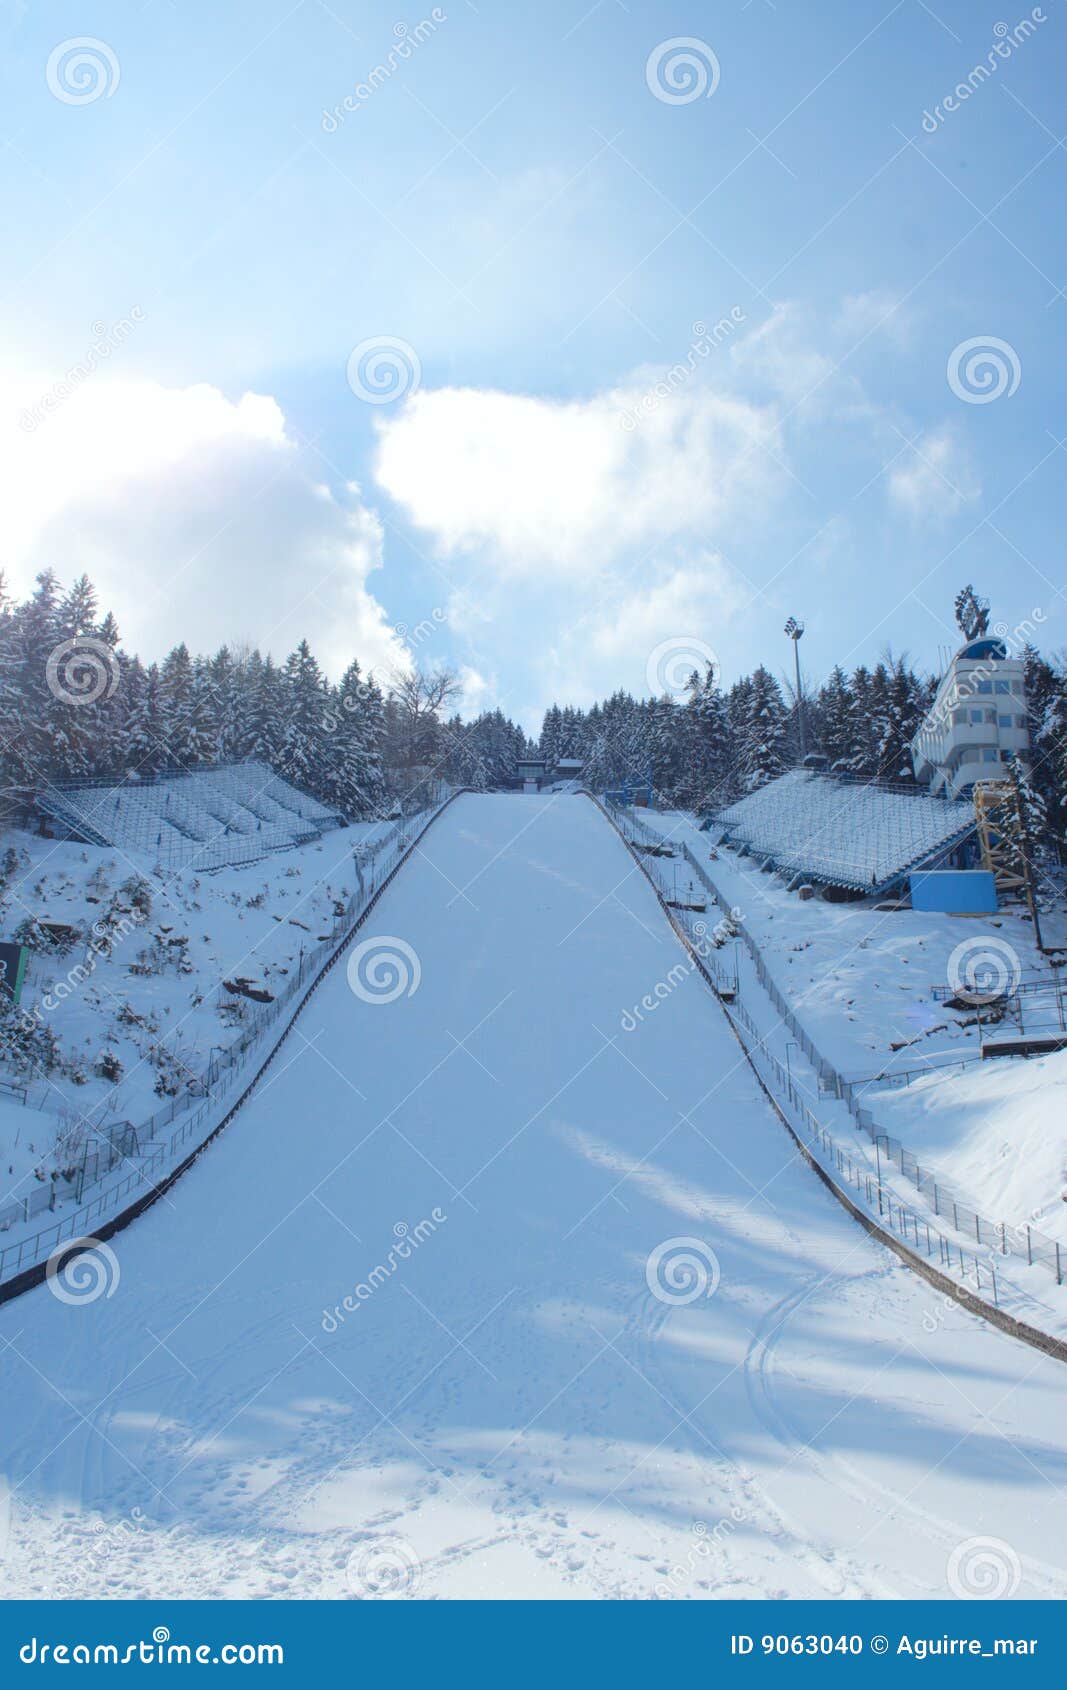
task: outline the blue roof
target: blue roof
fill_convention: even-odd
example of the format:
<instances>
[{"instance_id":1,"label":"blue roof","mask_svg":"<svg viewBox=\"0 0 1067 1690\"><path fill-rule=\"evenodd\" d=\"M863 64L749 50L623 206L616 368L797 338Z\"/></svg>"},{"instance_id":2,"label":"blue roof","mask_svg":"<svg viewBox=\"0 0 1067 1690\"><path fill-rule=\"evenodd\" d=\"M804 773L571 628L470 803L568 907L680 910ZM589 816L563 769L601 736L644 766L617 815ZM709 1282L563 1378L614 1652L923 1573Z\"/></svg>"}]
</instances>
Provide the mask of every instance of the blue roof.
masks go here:
<instances>
[{"instance_id":1,"label":"blue roof","mask_svg":"<svg viewBox=\"0 0 1067 1690\"><path fill-rule=\"evenodd\" d=\"M1006 660L1008 656L1007 648L1002 640L995 638L982 638L971 641L958 652L958 657L971 660L978 659Z\"/></svg>"}]
</instances>

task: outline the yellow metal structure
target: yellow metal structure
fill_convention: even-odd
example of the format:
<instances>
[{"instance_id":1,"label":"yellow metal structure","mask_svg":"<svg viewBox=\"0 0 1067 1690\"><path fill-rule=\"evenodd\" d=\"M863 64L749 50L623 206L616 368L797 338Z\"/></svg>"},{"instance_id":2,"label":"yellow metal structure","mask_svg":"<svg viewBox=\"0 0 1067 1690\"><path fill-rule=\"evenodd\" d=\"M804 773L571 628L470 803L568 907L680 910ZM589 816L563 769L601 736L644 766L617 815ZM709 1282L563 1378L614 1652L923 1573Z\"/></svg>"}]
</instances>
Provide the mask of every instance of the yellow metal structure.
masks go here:
<instances>
[{"instance_id":1,"label":"yellow metal structure","mask_svg":"<svg viewBox=\"0 0 1067 1690\"><path fill-rule=\"evenodd\" d=\"M1027 896L1025 856L1017 794L1012 782L1003 779L976 782L973 789L973 799L983 867L993 873L998 895Z\"/></svg>"}]
</instances>

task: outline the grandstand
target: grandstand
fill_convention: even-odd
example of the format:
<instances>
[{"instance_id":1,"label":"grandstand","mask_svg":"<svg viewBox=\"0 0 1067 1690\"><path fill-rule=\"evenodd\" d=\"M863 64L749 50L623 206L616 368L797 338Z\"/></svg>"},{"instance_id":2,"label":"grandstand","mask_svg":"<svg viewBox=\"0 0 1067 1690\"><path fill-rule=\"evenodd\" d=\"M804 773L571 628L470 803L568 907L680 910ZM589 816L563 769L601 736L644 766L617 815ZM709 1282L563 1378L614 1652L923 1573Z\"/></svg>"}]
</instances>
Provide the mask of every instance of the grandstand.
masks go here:
<instances>
[{"instance_id":1,"label":"grandstand","mask_svg":"<svg viewBox=\"0 0 1067 1690\"><path fill-rule=\"evenodd\" d=\"M804 768L790 771L744 799L713 814L723 842L746 850L762 860L765 866L833 886L879 895L900 884L912 870L942 863L976 831L972 805L931 796L925 790L861 783Z\"/></svg>"},{"instance_id":2,"label":"grandstand","mask_svg":"<svg viewBox=\"0 0 1067 1690\"><path fill-rule=\"evenodd\" d=\"M253 862L265 856L317 838L330 829L344 824L346 819L273 773L266 765L252 761L187 772L168 772L158 777L52 784L37 791L36 807L62 836L149 857L154 865L167 869L191 868L206 870Z\"/></svg>"}]
</instances>

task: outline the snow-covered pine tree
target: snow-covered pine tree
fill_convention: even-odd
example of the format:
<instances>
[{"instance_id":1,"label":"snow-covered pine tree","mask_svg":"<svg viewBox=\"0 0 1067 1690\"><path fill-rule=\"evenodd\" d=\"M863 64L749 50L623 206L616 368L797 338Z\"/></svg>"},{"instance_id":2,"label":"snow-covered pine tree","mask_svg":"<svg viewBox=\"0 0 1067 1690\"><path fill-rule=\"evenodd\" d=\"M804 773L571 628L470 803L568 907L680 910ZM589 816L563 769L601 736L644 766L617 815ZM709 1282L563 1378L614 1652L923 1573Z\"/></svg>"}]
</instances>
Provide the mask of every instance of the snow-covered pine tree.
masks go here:
<instances>
[{"instance_id":1,"label":"snow-covered pine tree","mask_svg":"<svg viewBox=\"0 0 1067 1690\"><path fill-rule=\"evenodd\" d=\"M157 774L167 766L166 730L160 673L156 663L144 670L139 659L134 658L127 667L124 693L127 703L127 714L123 733L121 766L127 771L146 776Z\"/></svg>"},{"instance_id":2,"label":"snow-covered pine tree","mask_svg":"<svg viewBox=\"0 0 1067 1690\"><path fill-rule=\"evenodd\" d=\"M856 709L854 695L847 676L841 665L836 665L817 696L819 712L819 743L832 769L847 769L855 749L856 731Z\"/></svg>"},{"instance_id":3,"label":"snow-covered pine tree","mask_svg":"<svg viewBox=\"0 0 1067 1690\"><path fill-rule=\"evenodd\" d=\"M761 664L750 679L741 730L741 764L742 782L745 792L755 791L784 772L787 762L787 713L776 678Z\"/></svg>"},{"instance_id":4,"label":"snow-covered pine tree","mask_svg":"<svg viewBox=\"0 0 1067 1690\"><path fill-rule=\"evenodd\" d=\"M248 700L244 715L243 756L261 762L274 769L280 769L281 749L284 731L284 683L270 655L262 659L257 651L252 654L247 669L246 684Z\"/></svg>"},{"instance_id":5,"label":"snow-covered pine tree","mask_svg":"<svg viewBox=\"0 0 1067 1690\"><path fill-rule=\"evenodd\" d=\"M311 652L307 640L301 640L295 651L290 654L282 671L284 720L278 758L282 776L313 794L318 791L321 768L319 749L323 733L323 719L328 708L328 693L318 664Z\"/></svg>"},{"instance_id":6,"label":"snow-covered pine tree","mask_svg":"<svg viewBox=\"0 0 1067 1690\"><path fill-rule=\"evenodd\" d=\"M924 700L914 677L908 672L904 658L897 658L887 668L876 767L877 778L886 782L914 784L915 780L909 744L922 720Z\"/></svg>"},{"instance_id":7,"label":"snow-covered pine tree","mask_svg":"<svg viewBox=\"0 0 1067 1690\"><path fill-rule=\"evenodd\" d=\"M686 711L690 726L687 736L686 758L687 774L685 803L704 814L728 800L729 730L727 706L719 688L713 664L707 663L702 677L695 671L690 678Z\"/></svg>"},{"instance_id":8,"label":"snow-covered pine tree","mask_svg":"<svg viewBox=\"0 0 1067 1690\"><path fill-rule=\"evenodd\" d=\"M193 696L194 686L193 663L187 646L182 641L166 655L160 671L160 700L166 768L182 768L190 766L189 741L193 712Z\"/></svg>"}]
</instances>

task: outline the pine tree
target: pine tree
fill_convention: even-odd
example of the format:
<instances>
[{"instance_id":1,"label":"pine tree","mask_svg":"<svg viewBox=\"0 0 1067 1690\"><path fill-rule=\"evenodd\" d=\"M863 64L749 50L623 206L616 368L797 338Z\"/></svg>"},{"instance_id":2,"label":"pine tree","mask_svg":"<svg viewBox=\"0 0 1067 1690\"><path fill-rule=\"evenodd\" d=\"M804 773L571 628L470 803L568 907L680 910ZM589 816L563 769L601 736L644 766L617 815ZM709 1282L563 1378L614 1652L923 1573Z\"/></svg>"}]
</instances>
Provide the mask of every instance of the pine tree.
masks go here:
<instances>
[{"instance_id":1,"label":"pine tree","mask_svg":"<svg viewBox=\"0 0 1067 1690\"><path fill-rule=\"evenodd\" d=\"M832 770L847 769L855 749L857 718L854 695L844 670L837 664L818 694L819 720L819 742Z\"/></svg>"},{"instance_id":2,"label":"pine tree","mask_svg":"<svg viewBox=\"0 0 1067 1690\"><path fill-rule=\"evenodd\" d=\"M147 777L157 774L167 766L168 755L165 737L165 716L159 667L153 664L145 671L136 657L129 666L125 694L129 705L123 740L125 770Z\"/></svg>"},{"instance_id":3,"label":"pine tree","mask_svg":"<svg viewBox=\"0 0 1067 1690\"><path fill-rule=\"evenodd\" d=\"M896 660L887 672L876 761L877 778L888 782L914 784L915 780L910 750L910 743L922 719L923 709L918 686L901 659Z\"/></svg>"},{"instance_id":4,"label":"pine tree","mask_svg":"<svg viewBox=\"0 0 1067 1690\"><path fill-rule=\"evenodd\" d=\"M321 672L305 639L287 659L283 672L283 724L278 756L279 771L284 778L305 789L314 792L318 775L316 755L322 736L322 723L330 701Z\"/></svg>"},{"instance_id":5,"label":"pine tree","mask_svg":"<svg viewBox=\"0 0 1067 1690\"><path fill-rule=\"evenodd\" d=\"M786 766L786 711L779 686L773 675L761 664L751 677L741 725L741 774L744 791L753 792L783 772Z\"/></svg>"}]
</instances>

